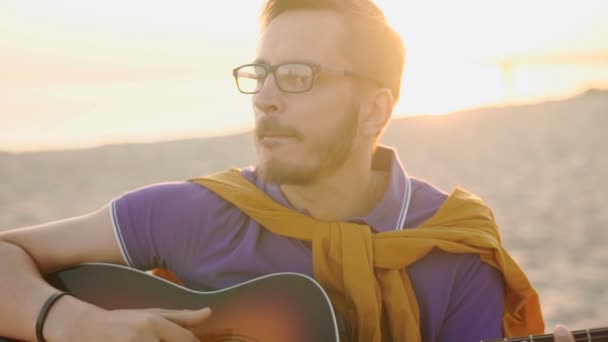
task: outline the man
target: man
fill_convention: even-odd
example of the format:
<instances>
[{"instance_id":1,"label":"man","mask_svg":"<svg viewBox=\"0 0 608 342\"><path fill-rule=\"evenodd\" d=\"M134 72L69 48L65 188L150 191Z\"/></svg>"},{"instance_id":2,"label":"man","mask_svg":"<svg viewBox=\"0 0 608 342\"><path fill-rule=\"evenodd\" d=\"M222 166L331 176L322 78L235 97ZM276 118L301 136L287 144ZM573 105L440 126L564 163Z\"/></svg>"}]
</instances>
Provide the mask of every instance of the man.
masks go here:
<instances>
[{"instance_id":1,"label":"man","mask_svg":"<svg viewBox=\"0 0 608 342\"><path fill-rule=\"evenodd\" d=\"M402 42L386 23L382 13L370 0L298 1L269 0L262 16L263 29L255 62L234 69L234 73L240 92L251 94L255 116L258 165L240 172L246 180L284 207L324 222L352 222L368 226L376 233L413 229L432 219L448 199L448 194L422 181L408 177L394 151L377 143L390 118L395 103L399 97L404 55ZM227 287L269 273L288 271L314 275L310 243L273 233L235 205L195 181L152 185L121 196L99 210L87 215L33 227L2 232L0 239L0 335L26 340L36 340L34 326L42 306L57 291L42 280L40 274L85 262L104 262L122 264L142 269L169 268L187 286L195 289ZM504 286L503 275L474 254L456 254L435 249L407 268L420 318L418 334L423 341L476 341L503 337ZM132 310L106 311L65 295L53 304L40 331L47 341L196 341L191 330L204 323L211 311Z\"/></svg>"}]
</instances>

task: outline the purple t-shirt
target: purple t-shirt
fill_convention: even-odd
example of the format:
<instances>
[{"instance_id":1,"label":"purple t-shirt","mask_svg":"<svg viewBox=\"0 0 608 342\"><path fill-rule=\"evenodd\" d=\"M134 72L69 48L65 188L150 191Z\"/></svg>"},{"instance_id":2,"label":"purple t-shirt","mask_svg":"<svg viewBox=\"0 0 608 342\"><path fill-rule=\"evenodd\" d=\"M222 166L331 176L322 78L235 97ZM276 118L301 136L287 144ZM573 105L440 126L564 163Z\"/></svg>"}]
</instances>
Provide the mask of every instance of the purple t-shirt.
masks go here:
<instances>
[{"instance_id":1,"label":"purple t-shirt","mask_svg":"<svg viewBox=\"0 0 608 342\"><path fill-rule=\"evenodd\" d=\"M124 194L113 201L112 210L114 229L126 263L132 267L145 270L163 266L170 269L190 288L203 291L227 287L271 273L296 272L312 276L312 257L310 244L271 233L237 208L207 189L191 182L173 182L153 185ZM435 249L430 254L407 268L419 305L422 341L465 342L501 338L504 292L503 278L499 271L480 261L479 255L469 254L452 254ZM353 218L348 221L368 224L376 232L415 228L432 216L448 197L446 193L423 181L408 176L401 164L395 151L381 146L374 155L373 168L389 172L389 186L379 204L366 216ZM295 210L284 197L278 185L264 182L252 166L241 171L243 175L278 203Z\"/></svg>"}]
</instances>

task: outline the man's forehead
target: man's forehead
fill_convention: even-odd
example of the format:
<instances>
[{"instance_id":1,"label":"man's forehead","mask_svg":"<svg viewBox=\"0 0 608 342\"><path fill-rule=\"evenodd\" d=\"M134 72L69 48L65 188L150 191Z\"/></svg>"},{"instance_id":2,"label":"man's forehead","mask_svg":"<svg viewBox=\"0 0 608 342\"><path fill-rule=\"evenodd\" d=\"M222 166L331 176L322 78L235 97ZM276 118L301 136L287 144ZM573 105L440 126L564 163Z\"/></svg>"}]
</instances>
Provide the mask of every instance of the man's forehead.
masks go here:
<instances>
[{"instance_id":1,"label":"man's forehead","mask_svg":"<svg viewBox=\"0 0 608 342\"><path fill-rule=\"evenodd\" d=\"M291 62L335 63L344 62L340 47L345 38L343 20L342 16L335 12L327 10L292 10L281 14L272 21L261 35L258 47L256 60L271 64Z\"/></svg>"}]
</instances>

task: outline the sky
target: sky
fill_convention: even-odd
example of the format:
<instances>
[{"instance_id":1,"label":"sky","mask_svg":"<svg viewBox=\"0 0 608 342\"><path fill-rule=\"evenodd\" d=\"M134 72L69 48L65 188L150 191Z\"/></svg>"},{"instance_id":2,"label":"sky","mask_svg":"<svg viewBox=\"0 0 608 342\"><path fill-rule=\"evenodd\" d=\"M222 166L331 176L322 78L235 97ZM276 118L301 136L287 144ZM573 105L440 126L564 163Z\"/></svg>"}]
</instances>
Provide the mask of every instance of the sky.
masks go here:
<instances>
[{"instance_id":1,"label":"sky","mask_svg":"<svg viewBox=\"0 0 608 342\"><path fill-rule=\"evenodd\" d=\"M13 152L84 147L113 143L162 140L225 134L248 128L253 124L249 97L238 93L231 77L231 69L254 59L258 33L257 17L262 4L261 0L215 2L211 7L207 1L95 1L59 0L43 2L30 0L0 0L0 150ZM376 0L390 22L405 40L407 61L403 84L403 95L394 115L439 114L478 106L527 102L574 95L590 87L608 87L608 0L455 0Z\"/></svg>"}]
</instances>

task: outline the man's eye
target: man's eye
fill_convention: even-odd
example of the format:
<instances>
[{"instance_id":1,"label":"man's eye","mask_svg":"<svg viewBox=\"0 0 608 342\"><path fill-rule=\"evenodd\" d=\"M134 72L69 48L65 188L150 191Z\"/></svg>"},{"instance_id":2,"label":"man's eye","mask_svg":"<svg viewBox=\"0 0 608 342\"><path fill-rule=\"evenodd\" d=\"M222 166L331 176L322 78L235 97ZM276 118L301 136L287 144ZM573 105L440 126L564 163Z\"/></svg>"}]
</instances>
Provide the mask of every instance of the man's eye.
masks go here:
<instances>
[{"instance_id":1,"label":"man's eye","mask_svg":"<svg viewBox=\"0 0 608 342\"><path fill-rule=\"evenodd\" d=\"M295 78L303 76L301 74L295 71L290 71L287 73L287 77L291 78Z\"/></svg>"},{"instance_id":2,"label":"man's eye","mask_svg":"<svg viewBox=\"0 0 608 342\"><path fill-rule=\"evenodd\" d=\"M296 72L288 72L287 74L283 76L284 80L288 82L299 83L304 83L306 80L306 75Z\"/></svg>"}]
</instances>

